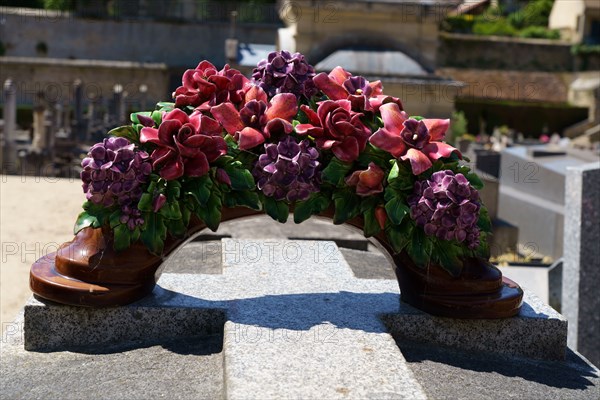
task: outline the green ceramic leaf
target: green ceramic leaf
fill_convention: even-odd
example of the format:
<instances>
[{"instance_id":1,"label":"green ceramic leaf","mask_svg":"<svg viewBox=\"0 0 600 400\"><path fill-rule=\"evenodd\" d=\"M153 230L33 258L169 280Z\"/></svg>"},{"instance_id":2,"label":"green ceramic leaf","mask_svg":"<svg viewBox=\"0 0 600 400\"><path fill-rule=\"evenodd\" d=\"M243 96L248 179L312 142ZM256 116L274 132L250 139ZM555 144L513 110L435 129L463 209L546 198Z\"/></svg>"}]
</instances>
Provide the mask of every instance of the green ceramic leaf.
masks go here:
<instances>
[{"instance_id":1,"label":"green ceramic leaf","mask_svg":"<svg viewBox=\"0 0 600 400\"><path fill-rule=\"evenodd\" d=\"M120 224L113 228L114 240L114 250L121 251L126 249L130 247L131 241L131 232L125 224Z\"/></svg>"},{"instance_id":2,"label":"green ceramic leaf","mask_svg":"<svg viewBox=\"0 0 600 400\"><path fill-rule=\"evenodd\" d=\"M341 187L345 185L344 179L352 167L352 163L346 163L341 161L335 157L333 157L330 162L327 166L322 172L322 176L323 182L329 183L337 187Z\"/></svg>"},{"instance_id":3,"label":"green ceramic leaf","mask_svg":"<svg viewBox=\"0 0 600 400\"><path fill-rule=\"evenodd\" d=\"M221 211L222 205L221 192L217 188L213 188L213 190L210 194L208 201L206 202L206 206L202 206L197 209L196 213L201 220L207 225L207 227L213 231L217 230L220 223L221 217Z\"/></svg>"},{"instance_id":4,"label":"green ceramic leaf","mask_svg":"<svg viewBox=\"0 0 600 400\"><path fill-rule=\"evenodd\" d=\"M246 190L242 191L235 191L231 192L225 197L226 205L227 207L242 206L250 208L256 210L262 210L262 205L260 199L257 193L253 191Z\"/></svg>"},{"instance_id":5,"label":"green ceramic leaf","mask_svg":"<svg viewBox=\"0 0 600 400\"><path fill-rule=\"evenodd\" d=\"M232 163L225 166L225 170L229 176L231 181L231 185L232 189L237 190L250 190L255 188L255 184L254 179L250 171L243 167L242 163L238 161Z\"/></svg>"},{"instance_id":6,"label":"green ceramic leaf","mask_svg":"<svg viewBox=\"0 0 600 400\"><path fill-rule=\"evenodd\" d=\"M414 230L414 225L405 221L404 223L399 226L397 226L390 224L387 225L385 231L387 237L393 249L397 253L401 252L410 243L413 230Z\"/></svg>"},{"instance_id":7,"label":"green ceramic leaf","mask_svg":"<svg viewBox=\"0 0 600 400\"><path fill-rule=\"evenodd\" d=\"M204 206L208 201L210 197L213 184L212 180L207 175L200 178L190 180L186 183L185 190L186 194L192 196L199 206Z\"/></svg>"},{"instance_id":8,"label":"green ceramic leaf","mask_svg":"<svg viewBox=\"0 0 600 400\"><path fill-rule=\"evenodd\" d=\"M413 230L413 234L411 239L411 243L407 246L407 251L409 255L416 265L423 268L429 264L431 256L433 249L433 244L429 237L425 234L422 228L416 227Z\"/></svg>"},{"instance_id":9,"label":"green ceramic leaf","mask_svg":"<svg viewBox=\"0 0 600 400\"><path fill-rule=\"evenodd\" d=\"M143 212L150 212L153 210L152 205L152 195L149 193L143 193L138 203L138 209Z\"/></svg>"},{"instance_id":10,"label":"green ceramic leaf","mask_svg":"<svg viewBox=\"0 0 600 400\"><path fill-rule=\"evenodd\" d=\"M300 201L295 204L294 211L294 222L298 224L308 219L313 215L318 214L322 212L328 208L331 202L330 196L323 193L316 193L304 201Z\"/></svg>"},{"instance_id":11,"label":"green ceramic leaf","mask_svg":"<svg viewBox=\"0 0 600 400\"><path fill-rule=\"evenodd\" d=\"M151 116L151 112L135 112L137 113L132 113L130 114L130 118L131 122L136 124L140 124L140 122L138 118L138 115L149 117Z\"/></svg>"},{"instance_id":12,"label":"green ceramic leaf","mask_svg":"<svg viewBox=\"0 0 600 400\"><path fill-rule=\"evenodd\" d=\"M172 181L167 181L166 188L166 194L169 201L174 201L179 199L181 191L181 184L179 181L175 180L170 180Z\"/></svg>"},{"instance_id":13,"label":"green ceramic leaf","mask_svg":"<svg viewBox=\"0 0 600 400\"><path fill-rule=\"evenodd\" d=\"M490 232L492 228L492 224L489 215L488 211L486 207L482 205L480 209L479 219L478 220L477 225L481 231L486 232Z\"/></svg>"},{"instance_id":14,"label":"green ceramic leaf","mask_svg":"<svg viewBox=\"0 0 600 400\"><path fill-rule=\"evenodd\" d=\"M170 220L166 221L166 223L167 229L170 234L175 237L182 237L186 234L187 230L187 225L185 224L184 223L182 219L173 219L175 220Z\"/></svg>"},{"instance_id":15,"label":"green ceramic leaf","mask_svg":"<svg viewBox=\"0 0 600 400\"><path fill-rule=\"evenodd\" d=\"M111 229L113 229L120 224L121 224L120 220L121 212L120 210L116 210L110 215L109 220L110 225Z\"/></svg>"},{"instance_id":16,"label":"green ceramic leaf","mask_svg":"<svg viewBox=\"0 0 600 400\"><path fill-rule=\"evenodd\" d=\"M132 126L128 125L127 126L123 126L115 128L108 132L109 137L110 136L123 137L133 142L138 143L139 141L139 134Z\"/></svg>"},{"instance_id":17,"label":"green ceramic leaf","mask_svg":"<svg viewBox=\"0 0 600 400\"><path fill-rule=\"evenodd\" d=\"M175 106L175 103L171 102L158 102L156 106L158 112L159 111L163 111L168 112L173 110Z\"/></svg>"},{"instance_id":18,"label":"green ceramic leaf","mask_svg":"<svg viewBox=\"0 0 600 400\"><path fill-rule=\"evenodd\" d=\"M334 193L333 197L335 209L333 220L333 224L342 224L360 214L360 199L353 191L353 189L345 189Z\"/></svg>"},{"instance_id":19,"label":"green ceramic leaf","mask_svg":"<svg viewBox=\"0 0 600 400\"><path fill-rule=\"evenodd\" d=\"M375 216L375 208L371 208L365 211L363 215L364 219L364 233L365 237L369 237L373 236L377 234L382 230Z\"/></svg>"},{"instance_id":20,"label":"green ceramic leaf","mask_svg":"<svg viewBox=\"0 0 600 400\"><path fill-rule=\"evenodd\" d=\"M287 220L289 215L289 208L288 204L283 201L277 201L270 197L264 197L264 200L263 200L265 212L275 220L284 224Z\"/></svg>"},{"instance_id":21,"label":"green ceramic leaf","mask_svg":"<svg viewBox=\"0 0 600 400\"><path fill-rule=\"evenodd\" d=\"M162 208L160 209L159 214L162 215L165 219L170 220L178 220L182 217L178 201L171 201L173 202L168 202L164 204Z\"/></svg>"},{"instance_id":22,"label":"green ceramic leaf","mask_svg":"<svg viewBox=\"0 0 600 400\"><path fill-rule=\"evenodd\" d=\"M394 197L385 204L386 212L392 224L396 225L400 225L407 214L410 210L409 206L402 199L398 197Z\"/></svg>"},{"instance_id":23,"label":"green ceramic leaf","mask_svg":"<svg viewBox=\"0 0 600 400\"><path fill-rule=\"evenodd\" d=\"M144 218L145 222L141 233L140 238L147 248L153 253L159 255L162 253L164 246L164 241L167 235L167 229L163 217L158 214L150 213L145 213Z\"/></svg>"},{"instance_id":24,"label":"green ceramic leaf","mask_svg":"<svg viewBox=\"0 0 600 400\"><path fill-rule=\"evenodd\" d=\"M440 240L436 240L434 253L437 260L440 264L440 266L453 276L459 276L463 266L463 263L461 258L462 254L462 249L451 241Z\"/></svg>"},{"instance_id":25,"label":"green ceramic leaf","mask_svg":"<svg viewBox=\"0 0 600 400\"><path fill-rule=\"evenodd\" d=\"M161 125L163 113L162 111L154 111L151 113L151 117L156 125L157 126Z\"/></svg>"},{"instance_id":26,"label":"green ceramic leaf","mask_svg":"<svg viewBox=\"0 0 600 400\"><path fill-rule=\"evenodd\" d=\"M98 224L97 218L94 216L87 213L89 212L85 211L82 211L84 212L80 213L75 223L74 228L74 233L75 235L83 229Z\"/></svg>"},{"instance_id":27,"label":"green ceramic leaf","mask_svg":"<svg viewBox=\"0 0 600 400\"><path fill-rule=\"evenodd\" d=\"M479 190L483 189L484 185L483 181L480 178L477 174L473 172L468 172L465 176L473 188Z\"/></svg>"}]
</instances>

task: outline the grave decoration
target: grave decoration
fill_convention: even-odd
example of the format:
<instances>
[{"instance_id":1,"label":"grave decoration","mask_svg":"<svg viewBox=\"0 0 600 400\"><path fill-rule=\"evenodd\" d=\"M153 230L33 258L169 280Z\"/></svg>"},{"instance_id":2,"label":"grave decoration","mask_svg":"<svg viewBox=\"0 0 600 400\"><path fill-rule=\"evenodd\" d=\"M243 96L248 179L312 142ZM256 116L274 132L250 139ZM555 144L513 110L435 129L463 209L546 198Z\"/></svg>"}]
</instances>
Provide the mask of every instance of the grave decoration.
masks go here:
<instances>
[{"instance_id":1,"label":"grave decoration","mask_svg":"<svg viewBox=\"0 0 600 400\"><path fill-rule=\"evenodd\" d=\"M274 51L254 69L251 80L227 65L220 70L206 60L184 73L181 86L173 93L174 102L159 102L155 110L131 113L131 124L111 130L103 141L94 145L82 163L81 177L86 200L75 224L75 239L61 246L58 251L37 261L31 269L31 288L38 296L61 303L89 306L110 306L129 303L151 293L165 257L205 227L215 231L222 221L264 213L283 224L291 214L296 224L318 215L359 229L381 247L394 261L403 300L432 314L466 318L499 318L515 315L519 310L523 291L490 263L487 242L492 224L478 194L483 182L463 161L460 151L443 141L450 120L409 115L398 98L385 94L381 81L370 82L339 67L318 75L302 54Z\"/></svg>"}]
</instances>

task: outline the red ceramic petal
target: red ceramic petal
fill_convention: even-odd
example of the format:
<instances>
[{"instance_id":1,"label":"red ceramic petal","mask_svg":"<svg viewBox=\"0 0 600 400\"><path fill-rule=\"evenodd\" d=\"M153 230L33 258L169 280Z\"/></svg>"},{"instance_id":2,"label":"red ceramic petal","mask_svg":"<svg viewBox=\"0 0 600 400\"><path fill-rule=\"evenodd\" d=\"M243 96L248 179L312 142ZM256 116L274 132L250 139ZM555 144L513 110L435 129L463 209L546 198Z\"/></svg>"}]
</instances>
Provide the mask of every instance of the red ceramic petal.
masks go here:
<instances>
[{"instance_id":1,"label":"red ceramic petal","mask_svg":"<svg viewBox=\"0 0 600 400\"><path fill-rule=\"evenodd\" d=\"M192 158L188 158L184 159L185 173L188 176L195 177L199 177L205 175L209 170L209 164L207 159L204 153L200 152L198 155Z\"/></svg>"},{"instance_id":2,"label":"red ceramic petal","mask_svg":"<svg viewBox=\"0 0 600 400\"><path fill-rule=\"evenodd\" d=\"M339 66L337 66L330 72L329 77L339 84L343 86L344 81L352 75L352 74L347 71L343 68Z\"/></svg>"},{"instance_id":3,"label":"red ceramic petal","mask_svg":"<svg viewBox=\"0 0 600 400\"><path fill-rule=\"evenodd\" d=\"M432 162L425 154L418 150L413 148L409 148L405 155L401 157L402 161L407 159L410 160L412 170L414 175L418 175L422 173L428 169L432 166Z\"/></svg>"},{"instance_id":4,"label":"red ceramic petal","mask_svg":"<svg viewBox=\"0 0 600 400\"><path fill-rule=\"evenodd\" d=\"M242 150L247 150L255 147L260 144L264 143L265 139L262 133L250 127L246 127L239 132L239 136L238 140L239 148Z\"/></svg>"},{"instance_id":5,"label":"red ceramic petal","mask_svg":"<svg viewBox=\"0 0 600 400\"><path fill-rule=\"evenodd\" d=\"M350 176L345 178L345 183L349 186L356 186L359 182L359 177L362 171L354 171Z\"/></svg>"},{"instance_id":6,"label":"red ceramic petal","mask_svg":"<svg viewBox=\"0 0 600 400\"><path fill-rule=\"evenodd\" d=\"M213 64L206 60L203 60L203 61L199 63L196 69L199 70L205 71L206 70L211 71L211 74L213 74L217 72L217 70L215 66Z\"/></svg>"},{"instance_id":7,"label":"red ceramic petal","mask_svg":"<svg viewBox=\"0 0 600 400\"><path fill-rule=\"evenodd\" d=\"M372 161L369 165L367 170L360 173L360 181L365 185L370 188L375 188L381 185L383 179L385 175L383 170L375 164Z\"/></svg>"},{"instance_id":8,"label":"red ceramic petal","mask_svg":"<svg viewBox=\"0 0 600 400\"><path fill-rule=\"evenodd\" d=\"M372 90L371 97L373 97L383 95L383 86L381 81L380 80L376 80L378 81L369 82L369 86L370 86Z\"/></svg>"},{"instance_id":9,"label":"red ceramic petal","mask_svg":"<svg viewBox=\"0 0 600 400\"><path fill-rule=\"evenodd\" d=\"M178 178L183 175L184 169L183 163L180 157L178 157L171 161L165 164L160 171L160 176L167 180L173 180Z\"/></svg>"},{"instance_id":10,"label":"red ceramic petal","mask_svg":"<svg viewBox=\"0 0 600 400\"><path fill-rule=\"evenodd\" d=\"M234 105L230 103L222 103L221 105L215 106L210 109L211 113L216 120L220 122L225 129L229 134L233 134L238 131L242 130L244 126L239 114Z\"/></svg>"},{"instance_id":11,"label":"red ceramic petal","mask_svg":"<svg viewBox=\"0 0 600 400\"><path fill-rule=\"evenodd\" d=\"M347 91L344 87L331 78L325 73L320 73L313 78L313 81L316 87L325 93L331 100L335 100L346 99L349 93Z\"/></svg>"},{"instance_id":12,"label":"red ceramic petal","mask_svg":"<svg viewBox=\"0 0 600 400\"><path fill-rule=\"evenodd\" d=\"M221 156L226 155L228 149L225 140L221 137L211 136L207 142L207 145L202 149L207 158L208 162L213 162Z\"/></svg>"},{"instance_id":13,"label":"red ceramic petal","mask_svg":"<svg viewBox=\"0 0 600 400\"><path fill-rule=\"evenodd\" d=\"M146 127L145 127L141 129L140 136L140 142L142 143L146 143L148 142L157 144L161 143L158 137L158 129Z\"/></svg>"},{"instance_id":14,"label":"red ceramic petal","mask_svg":"<svg viewBox=\"0 0 600 400\"><path fill-rule=\"evenodd\" d=\"M359 152L359 146L356 138L352 137L346 137L343 141L334 143L332 147L332 151L336 157L342 161L347 162L352 162L358 158Z\"/></svg>"},{"instance_id":15,"label":"red ceramic petal","mask_svg":"<svg viewBox=\"0 0 600 400\"><path fill-rule=\"evenodd\" d=\"M162 119L163 121L168 120L175 120L179 121L182 125L188 122L189 122L189 118L187 114L183 111L179 109L176 108L171 111L165 114L164 115Z\"/></svg>"},{"instance_id":16,"label":"red ceramic petal","mask_svg":"<svg viewBox=\"0 0 600 400\"><path fill-rule=\"evenodd\" d=\"M268 99L267 95L261 87L254 85L249 85L246 92L245 97L245 103L246 103L252 100L263 101L268 104Z\"/></svg>"},{"instance_id":17,"label":"red ceramic petal","mask_svg":"<svg viewBox=\"0 0 600 400\"><path fill-rule=\"evenodd\" d=\"M161 124L158 129L158 136L161 144L166 145L174 145L174 136L179 130L182 126L182 124L179 120L173 119L171 120L163 120Z\"/></svg>"},{"instance_id":18,"label":"red ceramic petal","mask_svg":"<svg viewBox=\"0 0 600 400\"><path fill-rule=\"evenodd\" d=\"M309 107L306 105L301 105L300 109L304 112L309 120L310 124L314 125L315 126L321 126L320 120L317 113Z\"/></svg>"},{"instance_id":19,"label":"red ceramic petal","mask_svg":"<svg viewBox=\"0 0 600 400\"><path fill-rule=\"evenodd\" d=\"M403 124L407 119L404 113L400 109L396 103L387 103L380 106L379 111L380 111L382 120L383 120L385 129L395 133L397 132L399 134L404 128Z\"/></svg>"},{"instance_id":20,"label":"red ceramic petal","mask_svg":"<svg viewBox=\"0 0 600 400\"><path fill-rule=\"evenodd\" d=\"M384 207L378 206L375 210L375 216L378 222L381 229L384 229L387 217L387 214Z\"/></svg>"},{"instance_id":21,"label":"red ceramic petal","mask_svg":"<svg viewBox=\"0 0 600 400\"><path fill-rule=\"evenodd\" d=\"M151 159L153 162L153 167L156 168L161 166L178 156L178 152L170 147L162 147L153 151L151 155Z\"/></svg>"},{"instance_id":22,"label":"red ceramic petal","mask_svg":"<svg viewBox=\"0 0 600 400\"><path fill-rule=\"evenodd\" d=\"M291 93L282 93L274 96L271 101L269 106L265 114L270 121L275 118L279 118L290 121L297 113L297 100L295 95Z\"/></svg>"},{"instance_id":23,"label":"red ceramic petal","mask_svg":"<svg viewBox=\"0 0 600 400\"><path fill-rule=\"evenodd\" d=\"M223 130L220 124L215 120L207 116L202 115L201 120L201 125L199 131L202 134L213 136L220 136L223 134Z\"/></svg>"},{"instance_id":24,"label":"red ceramic petal","mask_svg":"<svg viewBox=\"0 0 600 400\"><path fill-rule=\"evenodd\" d=\"M293 130L293 125L289 122L285 120L280 118L276 118L268 122L264 129L264 133L266 134L266 137L270 137L274 135L281 134L290 134Z\"/></svg>"},{"instance_id":25,"label":"red ceramic petal","mask_svg":"<svg viewBox=\"0 0 600 400\"><path fill-rule=\"evenodd\" d=\"M431 141L438 141L443 140L448 129L450 124L450 119L424 119L423 121L428 129L431 136Z\"/></svg>"},{"instance_id":26,"label":"red ceramic petal","mask_svg":"<svg viewBox=\"0 0 600 400\"><path fill-rule=\"evenodd\" d=\"M333 145L337 143L337 141L324 138L318 138L314 141L319 149L330 150Z\"/></svg>"},{"instance_id":27,"label":"red ceramic petal","mask_svg":"<svg viewBox=\"0 0 600 400\"><path fill-rule=\"evenodd\" d=\"M388 152L397 158L404 154L406 152L407 146L406 145L399 135L399 133L393 133L389 131L385 128L380 128L369 138L369 142L375 146L383 150Z\"/></svg>"},{"instance_id":28,"label":"red ceramic petal","mask_svg":"<svg viewBox=\"0 0 600 400\"><path fill-rule=\"evenodd\" d=\"M428 156L431 160L436 160L442 157L449 157L455 151L462 160L462 156L458 149L457 149L452 146L442 142L431 142L422 148L422 152Z\"/></svg>"},{"instance_id":29,"label":"red ceramic petal","mask_svg":"<svg viewBox=\"0 0 600 400\"><path fill-rule=\"evenodd\" d=\"M196 111L189 116L189 122L194 128L195 132L199 132L200 130L202 114L201 113Z\"/></svg>"},{"instance_id":30,"label":"red ceramic petal","mask_svg":"<svg viewBox=\"0 0 600 400\"><path fill-rule=\"evenodd\" d=\"M308 135L314 137L319 137L323 135L323 128L319 127L316 127L310 124L298 124L295 128L296 133L300 135Z\"/></svg>"}]
</instances>

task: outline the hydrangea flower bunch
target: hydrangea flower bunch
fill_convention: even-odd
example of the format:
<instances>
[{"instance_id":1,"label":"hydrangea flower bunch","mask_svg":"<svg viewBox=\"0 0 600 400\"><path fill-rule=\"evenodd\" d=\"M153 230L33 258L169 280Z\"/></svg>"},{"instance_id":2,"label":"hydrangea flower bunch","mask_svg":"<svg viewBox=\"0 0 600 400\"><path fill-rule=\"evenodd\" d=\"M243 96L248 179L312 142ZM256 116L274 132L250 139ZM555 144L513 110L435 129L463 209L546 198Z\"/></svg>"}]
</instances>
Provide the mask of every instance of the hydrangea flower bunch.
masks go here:
<instances>
[{"instance_id":1,"label":"hydrangea flower bunch","mask_svg":"<svg viewBox=\"0 0 600 400\"><path fill-rule=\"evenodd\" d=\"M159 102L154 110L132 113L130 125L116 128L108 133L110 137L92 147L82 164L82 179L87 201L76 225L75 231L88 227L111 229L114 233L116 249L122 249L139 240L152 252L160 254L167 237L185 237L192 215L213 230L218 228L223 207L247 207L264 212L283 223L291 213L296 223L325 212L333 217L334 224L361 220L365 235L385 240L394 252L405 253L419 266L438 264L455 274L464 257L485 257L489 219L476 191L482 187L481 180L463 162L459 151L443 141L449 126L449 119L431 119L410 115L400 99L384 92L382 83L353 75L341 67L318 73L302 54L278 50L260 62L249 78L227 65L220 69L206 60L184 73L181 86L173 92L173 102Z\"/></svg>"}]
</instances>

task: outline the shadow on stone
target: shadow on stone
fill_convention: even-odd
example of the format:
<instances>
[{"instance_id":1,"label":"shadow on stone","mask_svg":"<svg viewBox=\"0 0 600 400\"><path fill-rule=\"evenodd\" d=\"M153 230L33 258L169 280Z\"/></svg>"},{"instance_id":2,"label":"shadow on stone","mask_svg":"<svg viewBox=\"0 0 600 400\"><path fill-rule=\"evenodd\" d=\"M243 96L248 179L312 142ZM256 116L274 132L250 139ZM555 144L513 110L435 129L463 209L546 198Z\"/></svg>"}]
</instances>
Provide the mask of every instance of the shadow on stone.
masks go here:
<instances>
[{"instance_id":1,"label":"shadow on stone","mask_svg":"<svg viewBox=\"0 0 600 400\"><path fill-rule=\"evenodd\" d=\"M547 398L579 398L563 392L570 389L581 390L592 388L598 384L598 376L593 367L572 351L567 348L567 359L563 361L545 361L503 356L496 354L472 352L466 352L441 346L434 346L396 338L398 346L418 379L432 398L463 398L462 394L467 386L470 393L476 393L479 385L482 397L487 398L484 393L493 393L495 398L530 398L533 394ZM589 392L580 394L585 398L591 398ZM455 380L447 379L452 376L461 378ZM511 379L517 377L524 381Z\"/></svg>"}]
</instances>

